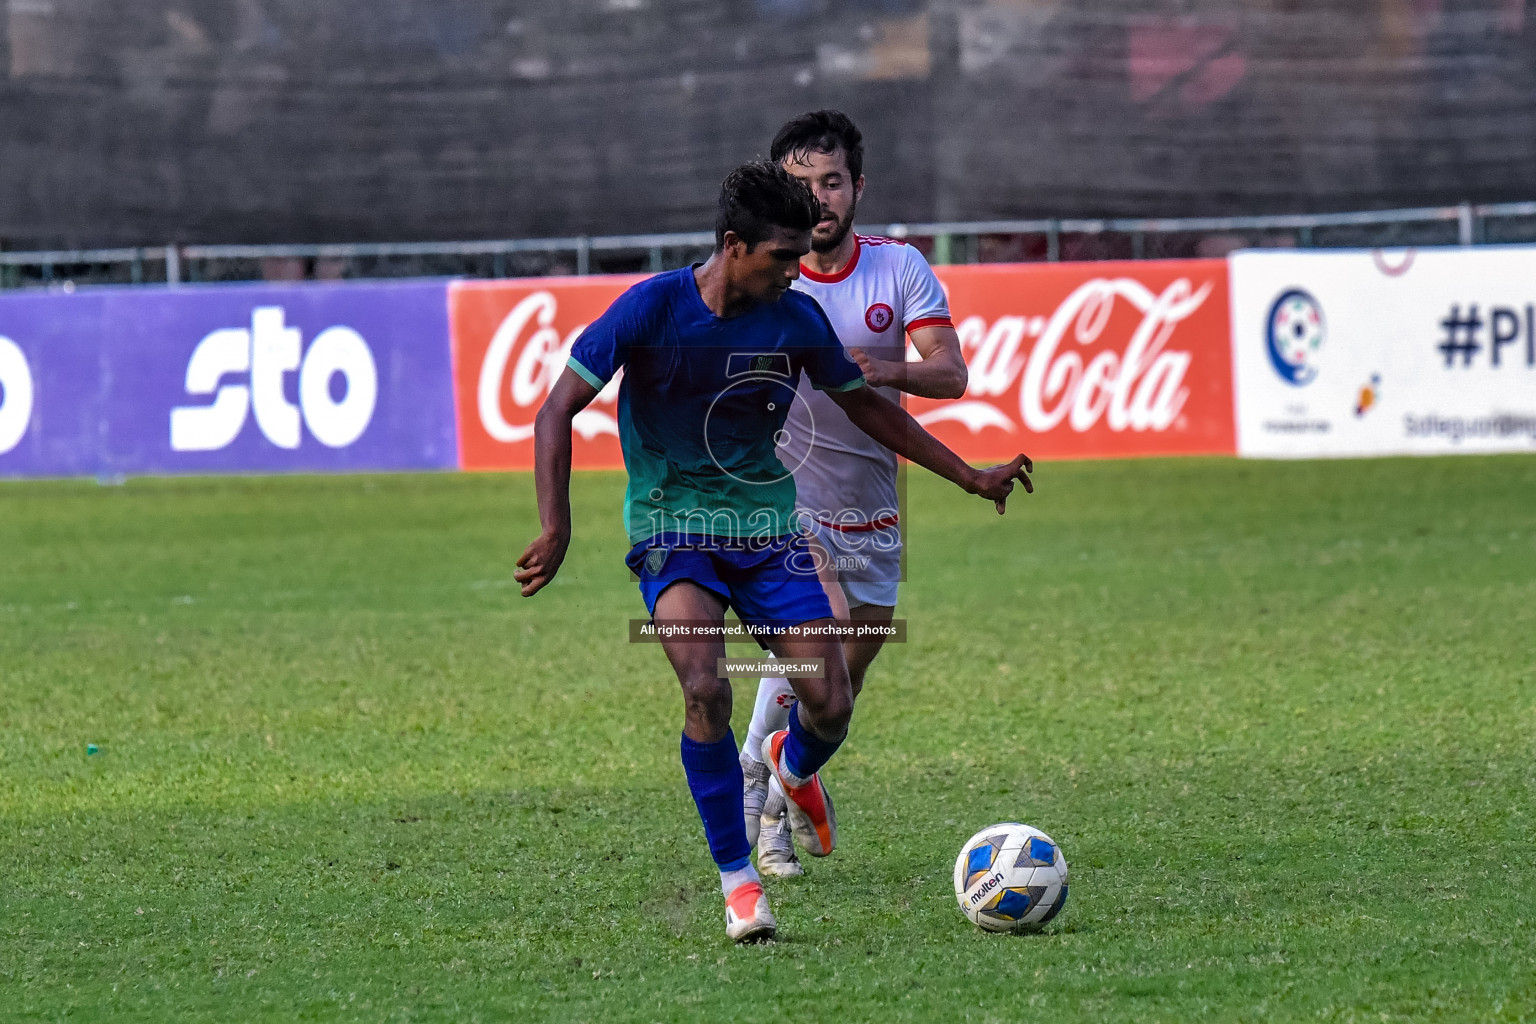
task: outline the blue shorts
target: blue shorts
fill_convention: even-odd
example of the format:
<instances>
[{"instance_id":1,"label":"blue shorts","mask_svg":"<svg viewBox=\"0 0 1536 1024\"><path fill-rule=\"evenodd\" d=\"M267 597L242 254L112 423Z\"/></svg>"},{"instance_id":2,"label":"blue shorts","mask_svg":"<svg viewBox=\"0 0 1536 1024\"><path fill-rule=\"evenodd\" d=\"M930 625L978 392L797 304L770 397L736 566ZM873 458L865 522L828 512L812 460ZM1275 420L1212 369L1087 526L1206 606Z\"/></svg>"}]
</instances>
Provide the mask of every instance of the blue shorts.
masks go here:
<instances>
[{"instance_id":1,"label":"blue shorts","mask_svg":"<svg viewBox=\"0 0 1536 1024\"><path fill-rule=\"evenodd\" d=\"M626 564L637 577L648 611L654 615L656 600L669 585L686 579L718 595L735 611L744 625L783 628L833 616L832 609L818 578L815 563L802 535L793 534L771 540L723 541L698 537L657 537L634 546L626 557Z\"/></svg>"}]
</instances>

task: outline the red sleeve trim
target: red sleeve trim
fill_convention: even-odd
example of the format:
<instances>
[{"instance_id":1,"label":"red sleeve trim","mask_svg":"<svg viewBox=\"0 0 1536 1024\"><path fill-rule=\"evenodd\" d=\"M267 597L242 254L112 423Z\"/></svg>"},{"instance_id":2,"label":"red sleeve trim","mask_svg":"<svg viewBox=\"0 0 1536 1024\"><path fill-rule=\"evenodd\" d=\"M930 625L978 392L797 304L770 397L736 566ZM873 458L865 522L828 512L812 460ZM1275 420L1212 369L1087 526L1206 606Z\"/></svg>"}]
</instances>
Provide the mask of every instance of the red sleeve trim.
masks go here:
<instances>
[{"instance_id":1,"label":"red sleeve trim","mask_svg":"<svg viewBox=\"0 0 1536 1024\"><path fill-rule=\"evenodd\" d=\"M907 333L931 327L946 327L953 328L953 323L950 317L946 316L933 316L920 319L906 325Z\"/></svg>"},{"instance_id":2,"label":"red sleeve trim","mask_svg":"<svg viewBox=\"0 0 1536 1024\"><path fill-rule=\"evenodd\" d=\"M895 514L865 522L849 524L830 522L817 517L816 522L820 525L843 533L856 533L871 532L892 527L899 524L899 516Z\"/></svg>"}]
</instances>

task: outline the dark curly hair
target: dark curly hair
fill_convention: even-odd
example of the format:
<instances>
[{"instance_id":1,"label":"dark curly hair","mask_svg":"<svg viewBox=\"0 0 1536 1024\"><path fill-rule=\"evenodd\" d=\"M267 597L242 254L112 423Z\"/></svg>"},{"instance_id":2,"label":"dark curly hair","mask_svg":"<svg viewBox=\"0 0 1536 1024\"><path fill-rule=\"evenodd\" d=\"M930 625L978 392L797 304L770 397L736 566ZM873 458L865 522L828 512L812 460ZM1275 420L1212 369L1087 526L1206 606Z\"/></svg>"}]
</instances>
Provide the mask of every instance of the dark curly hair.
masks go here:
<instances>
[{"instance_id":1,"label":"dark curly hair","mask_svg":"<svg viewBox=\"0 0 1536 1024\"><path fill-rule=\"evenodd\" d=\"M732 231L748 245L749 251L772 234L775 227L809 232L814 228L820 217L820 205L807 186L770 161L756 161L739 166L729 173L722 183L716 223L716 250L723 250L726 231Z\"/></svg>"},{"instance_id":2,"label":"dark curly hair","mask_svg":"<svg viewBox=\"0 0 1536 1024\"><path fill-rule=\"evenodd\" d=\"M786 158L810 152L831 154L840 149L846 154L848 170L855 182L862 174L863 149L861 132L845 114L836 110L821 110L803 114L785 123L774 138L770 150L770 158L776 163L782 163Z\"/></svg>"}]
</instances>

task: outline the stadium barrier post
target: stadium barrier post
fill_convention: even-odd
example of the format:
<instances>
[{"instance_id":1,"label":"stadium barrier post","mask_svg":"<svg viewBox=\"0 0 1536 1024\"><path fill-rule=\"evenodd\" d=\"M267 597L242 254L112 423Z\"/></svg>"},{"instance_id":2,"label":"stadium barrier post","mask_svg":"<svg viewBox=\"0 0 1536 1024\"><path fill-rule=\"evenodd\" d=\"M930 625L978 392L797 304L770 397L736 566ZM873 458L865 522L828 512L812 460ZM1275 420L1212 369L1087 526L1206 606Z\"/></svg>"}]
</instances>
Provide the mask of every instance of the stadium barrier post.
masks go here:
<instances>
[{"instance_id":1,"label":"stadium barrier post","mask_svg":"<svg viewBox=\"0 0 1536 1024\"><path fill-rule=\"evenodd\" d=\"M591 242L587 236L580 236L577 241L576 254L577 264L576 273L581 276L585 276L590 273L591 253Z\"/></svg>"},{"instance_id":2,"label":"stadium barrier post","mask_svg":"<svg viewBox=\"0 0 1536 1024\"><path fill-rule=\"evenodd\" d=\"M1047 260L1054 263L1060 262L1061 256L1060 233L1060 224L1059 220L1051 219L1047 231Z\"/></svg>"},{"instance_id":3,"label":"stadium barrier post","mask_svg":"<svg viewBox=\"0 0 1536 1024\"><path fill-rule=\"evenodd\" d=\"M166 279L167 284L174 286L181 283L180 251L176 245L165 245Z\"/></svg>"},{"instance_id":4,"label":"stadium barrier post","mask_svg":"<svg viewBox=\"0 0 1536 1024\"><path fill-rule=\"evenodd\" d=\"M1458 208L1458 226L1459 244L1464 247L1471 247L1474 243L1474 219L1472 207L1470 202L1463 201Z\"/></svg>"},{"instance_id":5,"label":"stadium barrier post","mask_svg":"<svg viewBox=\"0 0 1536 1024\"><path fill-rule=\"evenodd\" d=\"M949 265L952 261L952 240L950 235L946 233L935 235L933 251L935 265Z\"/></svg>"}]
</instances>

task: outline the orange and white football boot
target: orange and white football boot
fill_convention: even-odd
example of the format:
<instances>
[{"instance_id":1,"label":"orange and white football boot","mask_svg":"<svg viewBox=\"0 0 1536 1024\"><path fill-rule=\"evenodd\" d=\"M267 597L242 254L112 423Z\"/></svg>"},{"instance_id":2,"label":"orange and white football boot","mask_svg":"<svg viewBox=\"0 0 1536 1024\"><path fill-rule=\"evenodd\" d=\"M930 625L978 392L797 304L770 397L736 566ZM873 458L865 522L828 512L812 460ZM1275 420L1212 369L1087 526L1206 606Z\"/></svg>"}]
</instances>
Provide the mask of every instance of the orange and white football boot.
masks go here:
<instances>
[{"instance_id":1,"label":"orange and white football boot","mask_svg":"<svg viewBox=\"0 0 1536 1024\"><path fill-rule=\"evenodd\" d=\"M781 786L787 799L787 812L796 840L811 855L821 857L829 855L835 849L837 833L835 814L830 796L818 774L811 777L804 785L794 786L789 782L783 760L783 748L789 734L786 729L764 738L762 749L763 759Z\"/></svg>"},{"instance_id":2,"label":"orange and white football boot","mask_svg":"<svg viewBox=\"0 0 1536 1024\"><path fill-rule=\"evenodd\" d=\"M770 910L760 882L749 882L738 886L726 899L726 923L728 937L737 943L761 942L772 939L776 931L776 921Z\"/></svg>"}]
</instances>

